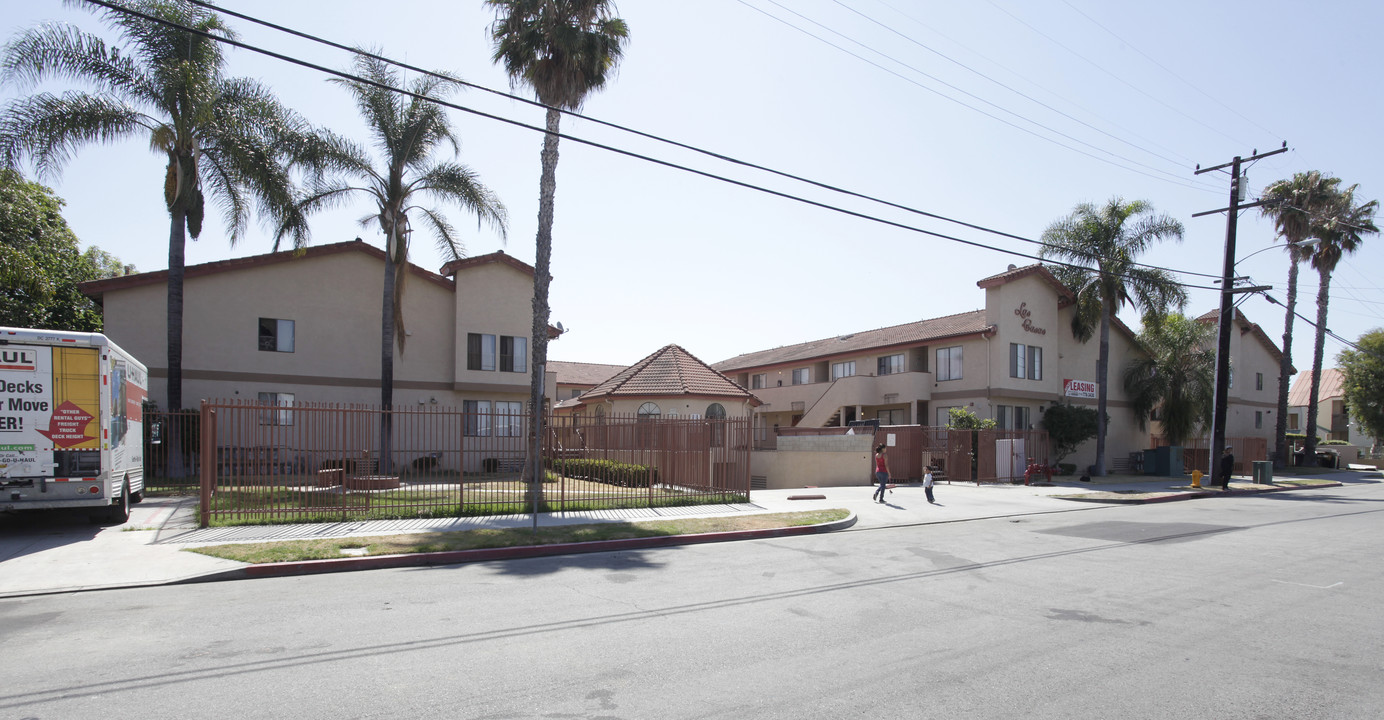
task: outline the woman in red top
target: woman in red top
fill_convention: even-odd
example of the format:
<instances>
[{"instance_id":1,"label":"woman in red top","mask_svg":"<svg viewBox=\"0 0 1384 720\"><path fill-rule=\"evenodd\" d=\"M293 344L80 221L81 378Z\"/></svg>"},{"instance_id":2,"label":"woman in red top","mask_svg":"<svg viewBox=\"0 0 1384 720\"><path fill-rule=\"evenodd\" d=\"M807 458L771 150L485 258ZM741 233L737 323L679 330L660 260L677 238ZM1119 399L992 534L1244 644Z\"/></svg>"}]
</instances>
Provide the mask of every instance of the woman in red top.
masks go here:
<instances>
[{"instance_id":1,"label":"woman in red top","mask_svg":"<svg viewBox=\"0 0 1384 720\"><path fill-rule=\"evenodd\" d=\"M884 495L890 475L887 457L885 456L886 445L880 444L875 449L875 476L878 486L872 498L878 502L885 503Z\"/></svg>"}]
</instances>

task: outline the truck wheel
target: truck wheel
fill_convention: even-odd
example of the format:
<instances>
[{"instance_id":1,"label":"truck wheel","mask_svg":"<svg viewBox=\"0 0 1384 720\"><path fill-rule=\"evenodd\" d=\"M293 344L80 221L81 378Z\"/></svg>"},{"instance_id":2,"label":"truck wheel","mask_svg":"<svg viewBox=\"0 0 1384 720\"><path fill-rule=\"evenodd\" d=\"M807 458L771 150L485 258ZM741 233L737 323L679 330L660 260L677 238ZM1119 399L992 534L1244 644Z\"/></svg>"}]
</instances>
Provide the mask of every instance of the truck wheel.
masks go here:
<instances>
[{"instance_id":1,"label":"truck wheel","mask_svg":"<svg viewBox=\"0 0 1384 720\"><path fill-rule=\"evenodd\" d=\"M102 518L103 524L118 525L128 522L131 496L129 482L125 481L120 499L108 508Z\"/></svg>"}]
</instances>

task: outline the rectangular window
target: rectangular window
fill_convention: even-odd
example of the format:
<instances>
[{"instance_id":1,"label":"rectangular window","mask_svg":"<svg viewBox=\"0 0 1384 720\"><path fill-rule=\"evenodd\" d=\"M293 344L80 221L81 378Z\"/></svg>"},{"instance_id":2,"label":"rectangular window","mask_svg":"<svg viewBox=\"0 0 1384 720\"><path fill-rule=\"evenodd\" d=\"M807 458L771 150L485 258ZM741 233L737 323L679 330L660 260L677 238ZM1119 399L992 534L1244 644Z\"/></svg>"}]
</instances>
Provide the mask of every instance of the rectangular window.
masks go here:
<instances>
[{"instance_id":1,"label":"rectangular window","mask_svg":"<svg viewBox=\"0 0 1384 720\"><path fill-rule=\"evenodd\" d=\"M900 409L877 410L877 419L881 425L902 425L906 423L905 410Z\"/></svg>"},{"instance_id":2,"label":"rectangular window","mask_svg":"<svg viewBox=\"0 0 1384 720\"><path fill-rule=\"evenodd\" d=\"M1028 364L1027 360L1026 345L1015 343L1011 343L1009 357L1010 373L1010 377L1015 378L1023 379L1027 378L1027 374Z\"/></svg>"},{"instance_id":3,"label":"rectangular window","mask_svg":"<svg viewBox=\"0 0 1384 720\"><path fill-rule=\"evenodd\" d=\"M1263 425L1263 411L1255 411L1255 429L1262 429Z\"/></svg>"},{"instance_id":4,"label":"rectangular window","mask_svg":"<svg viewBox=\"0 0 1384 720\"><path fill-rule=\"evenodd\" d=\"M801 368L792 370L792 384L795 385L809 384L810 380L809 368Z\"/></svg>"},{"instance_id":5,"label":"rectangular window","mask_svg":"<svg viewBox=\"0 0 1384 720\"><path fill-rule=\"evenodd\" d=\"M937 349L936 354L937 361L935 371L937 381L958 380L963 378L963 347L959 346Z\"/></svg>"},{"instance_id":6,"label":"rectangular window","mask_svg":"<svg viewBox=\"0 0 1384 720\"><path fill-rule=\"evenodd\" d=\"M493 426L495 430L494 434L498 437L520 437L522 428L522 410L523 404L519 402L508 402L501 401L493 403L494 419Z\"/></svg>"},{"instance_id":7,"label":"rectangular window","mask_svg":"<svg viewBox=\"0 0 1384 720\"><path fill-rule=\"evenodd\" d=\"M836 380L841 378L855 376L855 361L849 361L847 362L833 363L831 367L832 380Z\"/></svg>"},{"instance_id":8,"label":"rectangular window","mask_svg":"<svg viewBox=\"0 0 1384 720\"><path fill-rule=\"evenodd\" d=\"M293 411L290 409L294 401L294 393L285 393L260 392L257 399L261 405L269 406L260 411L260 425L287 426L293 425Z\"/></svg>"},{"instance_id":9,"label":"rectangular window","mask_svg":"<svg viewBox=\"0 0 1384 720\"><path fill-rule=\"evenodd\" d=\"M751 389L761 389L765 387L767 376L766 374L756 374L751 376Z\"/></svg>"},{"instance_id":10,"label":"rectangular window","mask_svg":"<svg viewBox=\"0 0 1384 720\"><path fill-rule=\"evenodd\" d=\"M475 370L492 371L496 369L496 336L491 334L468 333L467 358L467 370Z\"/></svg>"},{"instance_id":11,"label":"rectangular window","mask_svg":"<svg viewBox=\"0 0 1384 720\"><path fill-rule=\"evenodd\" d=\"M527 372L527 338L521 337L501 336L499 340L500 352L500 370L504 372L511 372L522 373Z\"/></svg>"},{"instance_id":12,"label":"rectangular window","mask_svg":"<svg viewBox=\"0 0 1384 720\"><path fill-rule=\"evenodd\" d=\"M1256 372L1256 390L1261 391L1263 390L1263 372Z\"/></svg>"},{"instance_id":13,"label":"rectangular window","mask_svg":"<svg viewBox=\"0 0 1384 720\"><path fill-rule=\"evenodd\" d=\"M878 370L877 374L881 376L890 374L901 373L905 371L905 357L902 353L893 355L878 357Z\"/></svg>"},{"instance_id":14,"label":"rectangular window","mask_svg":"<svg viewBox=\"0 0 1384 720\"><path fill-rule=\"evenodd\" d=\"M293 353L294 349L295 321L283 319L259 318L258 323L258 345L260 351Z\"/></svg>"},{"instance_id":15,"label":"rectangular window","mask_svg":"<svg viewBox=\"0 0 1384 720\"><path fill-rule=\"evenodd\" d=\"M1294 431L1298 430L1299 419L1297 414L1293 413L1288 415L1288 429Z\"/></svg>"},{"instance_id":16,"label":"rectangular window","mask_svg":"<svg viewBox=\"0 0 1384 720\"><path fill-rule=\"evenodd\" d=\"M463 432L465 436L480 437L488 437L491 433L491 403L486 401L463 400L464 425Z\"/></svg>"},{"instance_id":17,"label":"rectangular window","mask_svg":"<svg viewBox=\"0 0 1384 720\"><path fill-rule=\"evenodd\" d=\"M950 416L949 411L953 408L949 407L938 407L936 410L936 425L940 427L945 427L950 425Z\"/></svg>"},{"instance_id":18,"label":"rectangular window","mask_svg":"<svg viewBox=\"0 0 1384 720\"><path fill-rule=\"evenodd\" d=\"M995 417L997 428L1002 430L1011 429L1011 407L1004 405L997 405L995 409Z\"/></svg>"},{"instance_id":19,"label":"rectangular window","mask_svg":"<svg viewBox=\"0 0 1384 720\"><path fill-rule=\"evenodd\" d=\"M1014 409L1014 424L1013 429L1018 430L1028 430L1032 429L1030 422L1030 408L1016 406Z\"/></svg>"},{"instance_id":20,"label":"rectangular window","mask_svg":"<svg viewBox=\"0 0 1384 720\"><path fill-rule=\"evenodd\" d=\"M1028 350L1029 370L1028 375L1030 380L1042 380L1042 348L1038 346L1029 346Z\"/></svg>"}]
</instances>

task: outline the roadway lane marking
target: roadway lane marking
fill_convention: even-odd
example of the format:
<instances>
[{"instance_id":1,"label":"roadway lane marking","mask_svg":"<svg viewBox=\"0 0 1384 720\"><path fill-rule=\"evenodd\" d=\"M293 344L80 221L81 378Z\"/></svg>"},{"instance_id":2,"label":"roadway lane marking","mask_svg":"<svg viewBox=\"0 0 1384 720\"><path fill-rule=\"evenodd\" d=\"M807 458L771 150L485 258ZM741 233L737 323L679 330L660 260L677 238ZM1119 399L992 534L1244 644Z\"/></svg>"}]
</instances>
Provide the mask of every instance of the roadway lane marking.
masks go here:
<instances>
[{"instance_id":1,"label":"roadway lane marking","mask_svg":"<svg viewBox=\"0 0 1384 720\"><path fill-rule=\"evenodd\" d=\"M1343 580L1338 582L1328 586L1320 586L1308 584L1287 581L1275 580L1271 581L1285 584L1289 584L1318 589L1330 589L1343 584Z\"/></svg>"}]
</instances>

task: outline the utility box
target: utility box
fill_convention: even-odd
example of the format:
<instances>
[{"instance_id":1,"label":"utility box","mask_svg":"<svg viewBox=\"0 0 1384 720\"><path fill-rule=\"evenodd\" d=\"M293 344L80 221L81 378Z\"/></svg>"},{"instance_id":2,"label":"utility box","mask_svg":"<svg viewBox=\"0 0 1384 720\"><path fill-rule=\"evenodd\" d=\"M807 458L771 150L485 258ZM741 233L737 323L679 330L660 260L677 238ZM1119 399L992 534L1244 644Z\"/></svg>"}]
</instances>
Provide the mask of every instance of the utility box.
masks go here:
<instances>
[{"instance_id":1,"label":"utility box","mask_svg":"<svg viewBox=\"0 0 1384 720\"><path fill-rule=\"evenodd\" d=\"M1273 477L1271 461L1253 461L1252 466L1252 472L1253 482L1257 484L1271 484Z\"/></svg>"},{"instance_id":2,"label":"utility box","mask_svg":"<svg viewBox=\"0 0 1384 720\"><path fill-rule=\"evenodd\" d=\"M1165 446L1144 451L1144 474L1149 475L1167 477L1179 477L1183 475L1183 448L1179 446Z\"/></svg>"}]
</instances>

